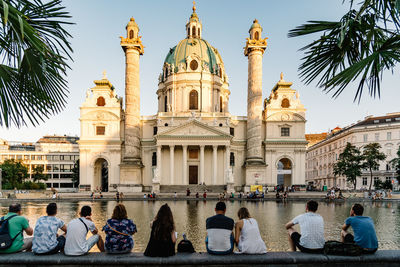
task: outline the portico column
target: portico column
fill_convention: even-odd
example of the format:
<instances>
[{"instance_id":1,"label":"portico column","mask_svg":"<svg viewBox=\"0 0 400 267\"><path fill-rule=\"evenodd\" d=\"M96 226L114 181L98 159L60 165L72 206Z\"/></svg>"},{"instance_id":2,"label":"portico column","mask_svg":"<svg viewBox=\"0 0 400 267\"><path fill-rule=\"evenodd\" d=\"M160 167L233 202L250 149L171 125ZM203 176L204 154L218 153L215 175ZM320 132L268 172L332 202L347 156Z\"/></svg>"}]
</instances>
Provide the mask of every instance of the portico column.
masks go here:
<instances>
[{"instance_id":1,"label":"portico column","mask_svg":"<svg viewBox=\"0 0 400 267\"><path fill-rule=\"evenodd\" d=\"M225 184L228 183L229 179L229 175L230 159L230 146L227 145L226 148L226 161L225 178Z\"/></svg>"},{"instance_id":2,"label":"portico column","mask_svg":"<svg viewBox=\"0 0 400 267\"><path fill-rule=\"evenodd\" d=\"M183 165L182 163L183 169L183 184L189 184L187 180L187 171L188 173L187 168L187 145L182 146L183 148Z\"/></svg>"},{"instance_id":3,"label":"portico column","mask_svg":"<svg viewBox=\"0 0 400 267\"><path fill-rule=\"evenodd\" d=\"M157 145L157 167L160 181L161 183L162 171L162 154L161 156L162 147L161 145Z\"/></svg>"},{"instance_id":4,"label":"portico column","mask_svg":"<svg viewBox=\"0 0 400 267\"><path fill-rule=\"evenodd\" d=\"M213 145L213 171L212 184L215 185L217 184L217 151L218 147L217 145Z\"/></svg>"},{"instance_id":5,"label":"portico column","mask_svg":"<svg viewBox=\"0 0 400 267\"><path fill-rule=\"evenodd\" d=\"M204 150L205 146L204 145L200 145L200 183L203 184L204 182Z\"/></svg>"},{"instance_id":6,"label":"portico column","mask_svg":"<svg viewBox=\"0 0 400 267\"><path fill-rule=\"evenodd\" d=\"M174 145L170 145L169 148L170 146L170 182L172 186L174 183Z\"/></svg>"}]
</instances>

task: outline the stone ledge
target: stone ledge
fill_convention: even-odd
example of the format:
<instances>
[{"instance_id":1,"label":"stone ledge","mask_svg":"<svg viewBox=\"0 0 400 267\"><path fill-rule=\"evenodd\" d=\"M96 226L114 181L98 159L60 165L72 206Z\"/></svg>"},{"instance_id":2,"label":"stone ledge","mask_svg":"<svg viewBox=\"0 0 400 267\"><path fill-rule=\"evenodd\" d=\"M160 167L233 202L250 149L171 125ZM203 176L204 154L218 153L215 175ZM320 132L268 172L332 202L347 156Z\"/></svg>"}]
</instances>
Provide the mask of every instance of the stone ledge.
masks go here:
<instances>
[{"instance_id":1,"label":"stone ledge","mask_svg":"<svg viewBox=\"0 0 400 267\"><path fill-rule=\"evenodd\" d=\"M262 255L240 255L216 256L205 253L194 253L192 254L180 253L174 256L166 258L158 258L146 257L141 253L134 253L119 255L112 255L104 253L91 253L85 256L71 257L60 254L45 256L36 256L31 253L20 253L4 255L0 254L0 266L45 266L51 265L74 266L80 265L91 266L97 266L101 265L112 266L224 266L228 265L233 266L250 266L248 265L261 266L269 265L278 266L315 266L317 264L321 266L378 266L399 266L400 260L400 250L386 250L379 251L372 255L364 255L355 257L311 254L306 254L298 252L272 252Z\"/></svg>"}]
</instances>

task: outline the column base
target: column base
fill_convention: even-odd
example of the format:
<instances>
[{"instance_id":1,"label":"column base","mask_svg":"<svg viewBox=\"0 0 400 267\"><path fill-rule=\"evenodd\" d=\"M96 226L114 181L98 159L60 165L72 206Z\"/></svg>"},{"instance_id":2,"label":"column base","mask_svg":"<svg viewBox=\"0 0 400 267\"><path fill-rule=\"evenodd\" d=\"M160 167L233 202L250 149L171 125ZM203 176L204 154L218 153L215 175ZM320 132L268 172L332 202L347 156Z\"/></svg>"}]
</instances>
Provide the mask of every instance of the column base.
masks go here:
<instances>
[{"instance_id":1,"label":"column base","mask_svg":"<svg viewBox=\"0 0 400 267\"><path fill-rule=\"evenodd\" d=\"M140 184L114 184L109 187L113 189L108 191L111 192L116 192L118 189L118 192L131 193L139 192L143 192L143 186ZM115 190L114 188L115 186Z\"/></svg>"},{"instance_id":2,"label":"column base","mask_svg":"<svg viewBox=\"0 0 400 267\"><path fill-rule=\"evenodd\" d=\"M234 186L234 183L228 183L227 186L227 192L230 193L232 193L230 192L236 193Z\"/></svg>"},{"instance_id":3,"label":"column base","mask_svg":"<svg viewBox=\"0 0 400 267\"><path fill-rule=\"evenodd\" d=\"M253 157L249 158L246 158L245 163L245 167L250 166L267 166L264 160L262 159L264 158L258 157Z\"/></svg>"},{"instance_id":4,"label":"column base","mask_svg":"<svg viewBox=\"0 0 400 267\"><path fill-rule=\"evenodd\" d=\"M266 178L266 172L267 166L265 163L262 165L245 165L246 171L245 170L246 175L246 180L245 178L246 184L246 189L252 185L260 185L265 184Z\"/></svg>"},{"instance_id":5,"label":"column base","mask_svg":"<svg viewBox=\"0 0 400 267\"><path fill-rule=\"evenodd\" d=\"M120 182L117 186L125 189L123 190L129 190L126 192L142 192L142 188L143 184L142 179L142 165L135 164L131 162L125 162L125 161L120 164Z\"/></svg>"},{"instance_id":6,"label":"column base","mask_svg":"<svg viewBox=\"0 0 400 267\"><path fill-rule=\"evenodd\" d=\"M140 158L126 157L125 156L122 160L122 161L121 165L125 164L128 165L132 165L137 166L144 167Z\"/></svg>"},{"instance_id":7,"label":"column base","mask_svg":"<svg viewBox=\"0 0 400 267\"><path fill-rule=\"evenodd\" d=\"M153 183L152 186L152 192L156 193L156 194L160 193L160 183Z\"/></svg>"}]
</instances>

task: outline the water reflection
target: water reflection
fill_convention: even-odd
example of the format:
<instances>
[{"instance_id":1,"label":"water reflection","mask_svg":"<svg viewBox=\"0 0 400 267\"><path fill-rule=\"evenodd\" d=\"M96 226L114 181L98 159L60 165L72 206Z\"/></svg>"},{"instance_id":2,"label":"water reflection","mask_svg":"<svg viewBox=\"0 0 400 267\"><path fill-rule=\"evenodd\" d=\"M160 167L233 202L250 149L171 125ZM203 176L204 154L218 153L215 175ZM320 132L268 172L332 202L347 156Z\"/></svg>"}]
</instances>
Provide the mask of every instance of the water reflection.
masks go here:
<instances>
[{"instance_id":1,"label":"water reflection","mask_svg":"<svg viewBox=\"0 0 400 267\"><path fill-rule=\"evenodd\" d=\"M143 252L147 244L150 233L150 224L162 204L168 203L173 213L178 236L178 240L182 239L182 234L186 233L197 251L205 251L204 239L206 234L205 225L206 218L213 215L216 201L124 201L129 217L136 223L138 231L134 236L135 243L134 252ZM240 207L246 206L252 216L258 221L262 238L266 242L268 251L284 251L289 250L284 224L305 211L305 202L277 203L273 201L255 202L238 201L234 202L229 201L227 205L227 215L237 221L237 212ZM400 232L395 229L400 229L400 203L384 202L364 202L365 215L372 217L375 223L380 249L398 249L400 245ZM59 201L58 206L58 217L67 223L78 215L80 208L85 205L91 206L93 210L93 220L99 229L103 227L106 221L111 215L116 203L115 201L100 201L92 202L88 201L66 202ZM320 203L318 211L323 217L325 221L325 236L327 240L338 240L341 227L349 214L351 203ZM22 202L23 213L29 220L31 226L33 227L39 217L45 215L47 203ZM8 210L8 204L0 204L0 213L5 214ZM104 233L100 233L104 238Z\"/></svg>"}]
</instances>

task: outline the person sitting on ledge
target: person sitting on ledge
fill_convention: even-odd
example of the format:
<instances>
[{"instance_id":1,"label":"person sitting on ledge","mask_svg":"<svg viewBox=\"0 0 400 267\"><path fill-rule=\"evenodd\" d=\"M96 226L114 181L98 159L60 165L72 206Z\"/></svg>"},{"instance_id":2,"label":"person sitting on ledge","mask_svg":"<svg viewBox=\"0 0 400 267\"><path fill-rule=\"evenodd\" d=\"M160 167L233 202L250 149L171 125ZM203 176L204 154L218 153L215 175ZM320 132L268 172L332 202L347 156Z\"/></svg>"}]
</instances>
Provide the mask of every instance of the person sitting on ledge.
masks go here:
<instances>
[{"instance_id":1,"label":"person sitting on ledge","mask_svg":"<svg viewBox=\"0 0 400 267\"><path fill-rule=\"evenodd\" d=\"M207 236L206 237L206 249L209 254L220 255L226 255L232 253L234 246L234 238L233 234L234 220L224 215L226 211L226 206L224 202L219 202L216 204L215 211L216 215L211 217L207 218L206 223Z\"/></svg>"},{"instance_id":2,"label":"person sitting on ledge","mask_svg":"<svg viewBox=\"0 0 400 267\"><path fill-rule=\"evenodd\" d=\"M47 216L43 216L39 218L37 222L34 230L34 234L32 250L37 255L48 255L55 254L64 249L66 239L64 235L57 236L58 229L61 229L66 234L67 228L63 221L56 217L57 211L57 203L49 203L46 209Z\"/></svg>"},{"instance_id":3,"label":"person sitting on ledge","mask_svg":"<svg viewBox=\"0 0 400 267\"><path fill-rule=\"evenodd\" d=\"M255 254L263 254L267 252L265 244L261 237L257 221L253 218L251 218L250 214L247 208L243 207L239 209L237 214L240 220L235 224L235 242L237 245L239 251L234 253Z\"/></svg>"},{"instance_id":4,"label":"person sitting on ledge","mask_svg":"<svg viewBox=\"0 0 400 267\"><path fill-rule=\"evenodd\" d=\"M80 218L73 219L68 225L67 228L66 241L65 245L64 250L65 255L72 256L79 256L87 254L96 243L98 248L101 252L104 252L104 243L101 237L97 234L98 230L93 222L91 217L92 211L90 206L82 206L80 213ZM93 235L87 241L86 238L87 234L90 229Z\"/></svg>"},{"instance_id":5,"label":"person sitting on ledge","mask_svg":"<svg viewBox=\"0 0 400 267\"><path fill-rule=\"evenodd\" d=\"M316 212L318 208L318 202L311 200L306 203L306 213L299 215L289 222L285 226L288 231L289 237L289 244L292 251L296 251L296 246L301 252L310 253L322 253L325 242L324 235L324 222L322 217L318 214ZM300 224L301 235L292 227L297 224Z\"/></svg>"},{"instance_id":6,"label":"person sitting on ledge","mask_svg":"<svg viewBox=\"0 0 400 267\"><path fill-rule=\"evenodd\" d=\"M150 223L151 231L150 238L148 244L144 253L145 256L156 257L166 257L175 255L175 246L177 235L175 231L175 226L173 216L170 208L167 204L163 204L160 208L154 220Z\"/></svg>"},{"instance_id":7,"label":"person sitting on ledge","mask_svg":"<svg viewBox=\"0 0 400 267\"><path fill-rule=\"evenodd\" d=\"M28 219L20 215L22 214L21 205L17 203L9 205L9 213L0 219L1 220L8 220L8 228L10 237L14 239L11 246L9 248L0 250L0 254L5 253L13 253L23 251L31 251L33 237L23 238L23 230L28 236L32 236L33 230L29 225Z\"/></svg>"},{"instance_id":8,"label":"person sitting on ledge","mask_svg":"<svg viewBox=\"0 0 400 267\"><path fill-rule=\"evenodd\" d=\"M364 253L369 254L375 253L378 248L378 242L372 218L366 216L362 216L364 211L363 205L359 204L354 204L350 211L350 217L347 218L342 228L341 234L341 238L342 242L349 243L353 242L362 248ZM346 231L350 226L353 228L354 236Z\"/></svg>"},{"instance_id":9,"label":"person sitting on ledge","mask_svg":"<svg viewBox=\"0 0 400 267\"><path fill-rule=\"evenodd\" d=\"M112 218L107 221L106 225L101 229L106 233L105 244L105 252L113 254L120 254L132 252L131 251L134 245L132 235L137 232L136 227L132 220L127 218L127 212L125 206L122 204L117 204L113 211Z\"/></svg>"}]
</instances>

